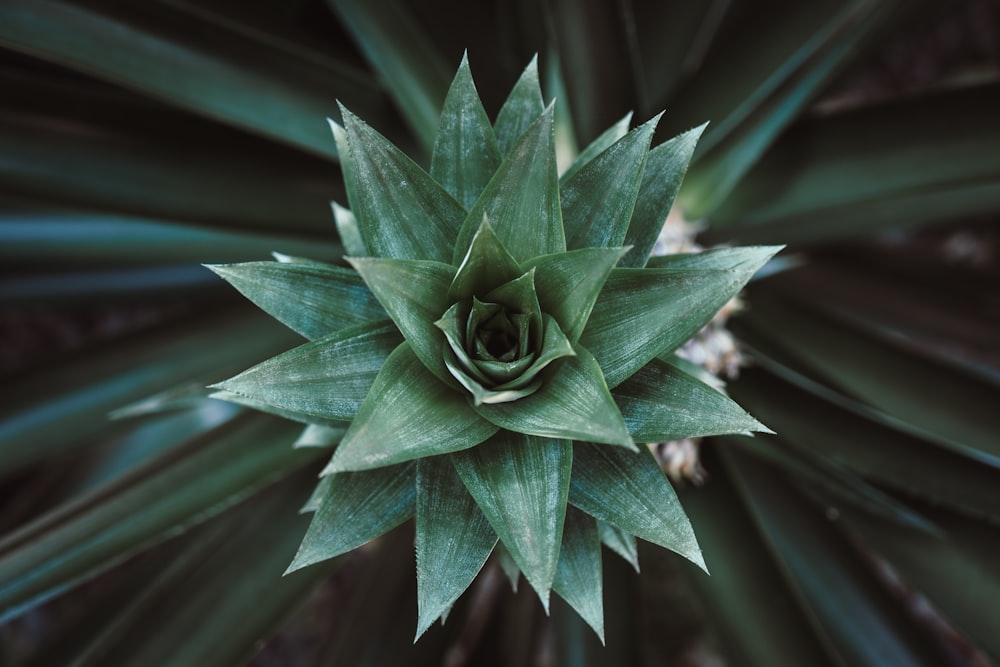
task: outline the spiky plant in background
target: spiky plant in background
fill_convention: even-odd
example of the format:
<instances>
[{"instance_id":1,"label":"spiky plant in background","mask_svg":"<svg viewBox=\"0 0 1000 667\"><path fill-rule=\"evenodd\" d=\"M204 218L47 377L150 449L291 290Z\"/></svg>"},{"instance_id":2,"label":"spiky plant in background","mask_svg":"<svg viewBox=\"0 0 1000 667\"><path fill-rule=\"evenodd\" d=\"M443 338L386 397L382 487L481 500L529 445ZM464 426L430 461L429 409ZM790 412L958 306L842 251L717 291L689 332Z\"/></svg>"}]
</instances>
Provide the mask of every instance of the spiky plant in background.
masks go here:
<instances>
[{"instance_id":1,"label":"spiky plant in background","mask_svg":"<svg viewBox=\"0 0 1000 667\"><path fill-rule=\"evenodd\" d=\"M521 3L310 2L269 4L13 0L0 5L4 91L0 120L5 377L0 462L4 482L0 566L4 664L439 664L443 660L514 665L556 659L564 664L653 664L682 659L761 665L987 664L997 657L998 550L996 236L1000 144L996 4L935 2ZM337 264L345 248L330 241L329 201L348 202L325 116L339 117L336 98L422 164L429 165L452 67L466 47L490 118L534 52L556 113L557 145L586 145L630 110L645 119L666 108L651 145L709 120L678 200L687 217L704 225L700 243L790 243L785 269L748 286L745 312L730 322L755 364L727 388L732 397L780 435L709 440L703 447L709 483L680 491L712 576L639 544L643 571L636 578L619 558L604 559L607 649L554 597L550 622L530 590L510 595L489 565L448 617L412 646L414 606L412 529L405 526L344 556L282 576L310 522L297 514L323 465L338 424L315 430L204 398L202 388L301 342L241 300L200 265L308 257Z\"/></svg>"}]
</instances>

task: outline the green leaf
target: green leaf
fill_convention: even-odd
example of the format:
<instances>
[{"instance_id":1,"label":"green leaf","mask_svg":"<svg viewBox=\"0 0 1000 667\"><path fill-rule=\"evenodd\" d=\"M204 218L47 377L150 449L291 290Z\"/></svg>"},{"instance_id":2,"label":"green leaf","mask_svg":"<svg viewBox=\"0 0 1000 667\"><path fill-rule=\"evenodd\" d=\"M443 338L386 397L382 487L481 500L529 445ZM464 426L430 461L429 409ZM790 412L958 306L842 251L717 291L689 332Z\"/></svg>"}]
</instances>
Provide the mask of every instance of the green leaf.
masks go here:
<instances>
[{"instance_id":1,"label":"green leaf","mask_svg":"<svg viewBox=\"0 0 1000 667\"><path fill-rule=\"evenodd\" d=\"M570 177L561 179L561 206L567 247L573 249L589 247L619 247L624 241L642 181L651 140L660 116L656 116L612 145Z\"/></svg>"},{"instance_id":2,"label":"green leaf","mask_svg":"<svg viewBox=\"0 0 1000 667\"><path fill-rule=\"evenodd\" d=\"M679 135L659 145L650 151L646 162L638 195L623 245L630 245L634 249L622 260L622 267L641 267L645 265L677 195L698 141L707 126L707 123Z\"/></svg>"},{"instance_id":3,"label":"green leaf","mask_svg":"<svg viewBox=\"0 0 1000 667\"><path fill-rule=\"evenodd\" d=\"M243 499L257 488L315 460L320 450L293 449L289 446L300 426L259 414L245 414L167 451L124 476L42 516L0 540L0 608L6 610L61 589L108 567L141 547L164 538L181 528L204 520Z\"/></svg>"},{"instance_id":4,"label":"green leaf","mask_svg":"<svg viewBox=\"0 0 1000 667\"><path fill-rule=\"evenodd\" d=\"M386 83L385 87L395 99L396 104L422 144L429 151L433 145L438 126L439 114L448 86L450 69L434 42L419 27L420 23L412 14L406 4L397 0L382 0L377 4L360 3L349 0L327 0L327 4L335 10L358 46L379 75Z\"/></svg>"},{"instance_id":5,"label":"green leaf","mask_svg":"<svg viewBox=\"0 0 1000 667\"><path fill-rule=\"evenodd\" d=\"M738 249L731 254L728 269L614 269L602 290L580 341L598 360L609 387L615 387L659 354L677 348L709 321L728 300L737 294L755 272L781 248L765 247Z\"/></svg>"},{"instance_id":6,"label":"green leaf","mask_svg":"<svg viewBox=\"0 0 1000 667\"><path fill-rule=\"evenodd\" d=\"M304 414L293 410L278 408L262 401L229 391L222 390L209 393L208 398L224 401L237 405L251 408L255 410L307 425L315 425L346 429L348 423L344 420L327 419L313 415Z\"/></svg>"},{"instance_id":7,"label":"green leaf","mask_svg":"<svg viewBox=\"0 0 1000 667\"><path fill-rule=\"evenodd\" d=\"M536 54L525 68L499 112L494 125L494 130L501 154L506 157L516 145L524 133L538 118L543 112L545 106L540 88Z\"/></svg>"},{"instance_id":8,"label":"green leaf","mask_svg":"<svg viewBox=\"0 0 1000 667\"><path fill-rule=\"evenodd\" d=\"M527 130L508 155L466 217L455 244L452 262L457 265L464 257L484 217L487 216L498 238L517 261L523 261L539 255L564 252L566 248L559 202L559 188L555 154L551 106Z\"/></svg>"},{"instance_id":9,"label":"green leaf","mask_svg":"<svg viewBox=\"0 0 1000 667\"><path fill-rule=\"evenodd\" d=\"M451 261L454 240L466 215L465 209L421 168L380 134L347 110L342 108L349 144L357 198L350 203L366 247L376 256L401 259Z\"/></svg>"},{"instance_id":10,"label":"green leaf","mask_svg":"<svg viewBox=\"0 0 1000 667\"><path fill-rule=\"evenodd\" d=\"M665 362L655 358L617 387L613 393L629 431L636 441L651 443L693 437L757 431L771 432L727 396Z\"/></svg>"},{"instance_id":11,"label":"green leaf","mask_svg":"<svg viewBox=\"0 0 1000 667\"><path fill-rule=\"evenodd\" d=\"M375 118L386 119L388 114L379 111L386 99L362 72L329 58L303 57L259 38L260 32L229 30L205 20L182 15L176 8L162 3L141 10L131 5L102 4L98 9L79 3L66 3L43 0L16 0L0 6L0 41L13 48L103 79L187 110L327 158L336 158L336 153L321 124L305 119L322 119L335 111L333 91L344 101L357 106Z\"/></svg>"},{"instance_id":12,"label":"green leaf","mask_svg":"<svg viewBox=\"0 0 1000 667\"><path fill-rule=\"evenodd\" d=\"M344 254L352 256L368 256L369 252L362 238L356 218L350 210L341 206L335 202L331 201L331 205L336 227L344 249ZM345 183L348 178L345 174Z\"/></svg>"},{"instance_id":13,"label":"green leaf","mask_svg":"<svg viewBox=\"0 0 1000 667\"><path fill-rule=\"evenodd\" d=\"M346 129L331 118L327 118L327 122L335 141L339 157L342 178L349 207L359 206L359 200L357 175L352 155L351 144ZM357 226L357 220L352 214L350 222ZM356 231L360 236L360 228Z\"/></svg>"},{"instance_id":14,"label":"green leaf","mask_svg":"<svg viewBox=\"0 0 1000 667\"><path fill-rule=\"evenodd\" d=\"M498 286L513 280L528 270L519 268L517 263L499 240L488 220L484 217L472 240L468 251L458 268L448 292L449 301L465 301L474 296L483 297L488 292Z\"/></svg>"},{"instance_id":15,"label":"green leaf","mask_svg":"<svg viewBox=\"0 0 1000 667\"><path fill-rule=\"evenodd\" d=\"M336 427L317 424L308 424L293 444L293 448L331 448L339 443L342 439L347 429L346 425Z\"/></svg>"},{"instance_id":16,"label":"green leaf","mask_svg":"<svg viewBox=\"0 0 1000 667\"><path fill-rule=\"evenodd\" d=\"M453 454L452 460L461 479L540 598L544 606L548 608L549 594L556 572L562 536L573 455L572 445L568 441L534 437L502 430L490 440L477 447Z\"/></svg>"},{"instance_id":17,"label":"green leaf","mask_svg":"<svg viewBox=\"0 0 1000 667\"><path fill-rule=\"evenodd\" d=\"M457 474L451 461L447 456L421 459L417 464L416 539L418 619L415 639L420 637L442 614L446 613L479 573L497 542L497 535Z\"/></svg>"},{"instance_id":18,"label":"green leaf","mask_svg":"<svg viewBox=\"0 0 1000 667\"><path fill-rule=\"evenodd\" d=\"M389 314L418 357L430 371L447 384L456 386L443 361L444 335L434 324L445 312L449 304L448 290L455 274L453 267L435 262L412 260L398 260L378 258L347 258Z\"/></svg>"},{"instance_id":19,"label":"green leaf","mask_svg":"<svg viewBox=\"0 0 1000 667\"><path fill-rule=\"evenodd\" d=\"M307 343L259 364L236 376L213 386L263 402L278 408L331 420L352 420L389 354L401 343L398 330L386 320L343 329L318 340Z\"/></svg>"},{"instance_id":20,"label":"green leaf","mask_svg":"<svg viewBox=\"0 0 1000 667\"><path fill-rule=\"evenodd\" d=\"M314 515L297 553L286 571L286 575L309 565L341 555L378 537L412 517L415 511L415 491L416 463L409 462L377 469L355 472L335 473Z\"/></svg>"},{"instance_id":21,"label":"green leaf","mask_svg":"<svg viewBox=\"0 0 1000 667\"><path fill-rule=\"evenodd\" d=\"M631 534L671 550L705 570L704 560L688 518L674 491L648 449L642 447L638 452L586 443L575 443L573 472L570 489L570 503L596 518L618 527Z\"/></svg>"},{"instance_id":22,"label":"green leaf","mask_svg":"<svg viewBox=\"0 0 1000 667\"><path fill-rule=\"evenodd\" d=\"M638 548L635 537L629 533L613 525L603 521L598 521L597 526L601 542L628 562L638 574L639 571Z\"/></svg>"},{"instance_id":23,"label":"green leaf","mask_svg":"<svg viewBox=\"0 0 1000 667\"><path fill-rule=\"evenodd\" d=\"M501 157L491 125L475 87L467 58L465 53L446 97L431 161L430 175L461 204L467 209L473 205L501 163Z\"/></svg>"},{"instance_id":24,"label":"green leaf","mask_svg":"<svg viewBox=\"0 0 1000 667\"><path fill-rule=\"evenodd\" d=\"M576 356L565 358L543 373L542 386L535 393L510 403L484 404L473 407L481 416L504 429L544 437L576 439L615 445L634 450L635 446L618 409L605 383L599 366L591 354L579 345L573 345Z\"/></svg>"},{"instance_id":25,"label":"green leaf","mask_svg":"<svg viewBox=\"0 0 1000 667\"><path fill-rule=\"evenodd\" d=\"M604 644L603 593L601 547L596 520L574 507L567 507L563 537L553 589L585 620Z\"/></svg>"},{"instance_id":26,"label":"green leaf","mask_svg":"<svg viewBox=\"0 0 1000 667\"><path fill-rule=\"evenodd\" d=\"M629 112L620 120L606 130L586 147L576 158L573 162L560 176L560 183L564 184L580 169L621 139L628 133L633 113Z\"/></svg>"},{"instance_id":27,"label":"green leaf","mask_svg":"<svg viewBox=\"0 0 1000 667\"><path fill-rule=\"evenodd\" d=\"M476 414L464 395L437 380L422 364L408 344L402 343L386 360L331 461L324 473L370 469L423 457L452 452L477 445L494 434L498 428Z\"/></svg>"},{"instance_id":28,"label":"green leaf","mask_svg":"<svg viewBox=\"0 0 1000 667\"><path fill-rule=\"evenodd\" d=\"M386 317L386 313L355 272L348 269L315 263L250 262L238 264L208 266L263 310L305 337L314 340L343 328Z\"/></svg>"},{"instance_id":29,"label":"green leaf","mask_svg":"<svg viewBox=\"0 0 1000 667\"><path fill-rule=\"evenodd\" d=\"M537 257L521 264L520 271L535 270L535 288L542 311L554 317L569 340L576 343L582 333L601 289L619 259L628 252L628 248L586 248L569 252Z\"/></svg>"}]
</instances>

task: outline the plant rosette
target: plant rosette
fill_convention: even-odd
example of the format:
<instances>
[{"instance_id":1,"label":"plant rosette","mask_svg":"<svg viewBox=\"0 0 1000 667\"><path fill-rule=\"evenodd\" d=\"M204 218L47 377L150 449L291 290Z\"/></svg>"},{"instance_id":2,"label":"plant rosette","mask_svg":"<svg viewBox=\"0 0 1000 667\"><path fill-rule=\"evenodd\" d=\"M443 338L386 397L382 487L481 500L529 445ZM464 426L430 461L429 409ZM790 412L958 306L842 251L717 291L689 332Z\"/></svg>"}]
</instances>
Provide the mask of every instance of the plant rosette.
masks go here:
<instances>
[{"instance_id":1,"label":"plant rosette","mask_svg":"<svg viewBox=\"0 0 1000 667\"><path fill-rule=\"evenodd\" d=\"M557 171L552 106L544 105L533 60L491 124L464 57L445 102L428 173L345 108L342 126L331 120L350 208L333 207L350 268L276 254L277 260L210 267L263 309L311 341L218 384L218 396L307 423L307 441L337 446L306 509L314 516L289 572L343 554L415 517L418 604L417 637L451 608L495 550L513 581L522 572L546 608L553 589L603 638L602 542L636 566L636 537L664 546L704 568L695 534L671 486L646 447L634 444L766 429L730 399L696 377L672 353L704 325L776 251L776 247L729 248L650 258L703 126L649 149L658 117L628 132L628 116L596 139L560 177Z\"/></svg>"}]
</instances>

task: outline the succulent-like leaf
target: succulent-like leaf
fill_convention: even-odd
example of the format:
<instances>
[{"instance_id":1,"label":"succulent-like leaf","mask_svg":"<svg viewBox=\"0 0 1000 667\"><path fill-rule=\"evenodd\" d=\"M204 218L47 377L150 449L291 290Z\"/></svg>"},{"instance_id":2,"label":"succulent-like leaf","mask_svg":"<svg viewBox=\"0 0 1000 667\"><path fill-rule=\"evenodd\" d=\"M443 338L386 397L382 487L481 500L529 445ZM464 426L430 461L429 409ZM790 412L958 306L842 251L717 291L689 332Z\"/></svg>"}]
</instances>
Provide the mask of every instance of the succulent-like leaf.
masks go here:
<instances>
[{"instance_id":1,"label":"succulent-like leaf","mask_svg":"<svg viewBox=\"0 0 1000 667\"><path fill-rule=\"evenodd\" d=\"M521 271L534 268L536 293L542 310L554 317L569 340L576 343L582 333L601 289L618 260L627 252L628 248L586 248L579 250L533 258L521 264Z\"/></svg>"},{"instance_id":2,"label":"succulent-like leaf","mask_svg":"<svg viewBox=\"0 0 1000 667\"><path fill-rule=\"evenodd\" d=\"M756 271L781 248L763 246L754 248L742 248L732 256L731 267L725 270L677 269L614 269L602 290L580 341L598 360L609 387L615 387L634 373L656 355L677 348L709 321L723 305L739 291Z\"/></svg>"},{"instance_id":3,"label":"succulent-like leaf","mask_svg":"<svg viewBox=\"0 0 1000 667\"><path fill-rule=\"evenodd\" d=\"M552 110L550 106L527 130L506 158L466 217L458 236L451 261L456 265L464 258L473 237L486 215L498 238L518 262L540 255L566 251L566 246L559 202L559 191L552 120Z\"/></svg>"},{"instance_id":4,"label":"succulent-like leaf","mask_svg":"<svg viewBox=\"0 0 1000 667\"><path fill-rule=\"evenodd\" d=\"M220 390L209 393L208 398L225 401L237 405L248 407L261 412L278 416L307 425L314 425L346 429L348 424L347 420L328 419L306 414L289 409L279 408L259 400L226 390Z\"/></svg>"},{"instance_id":5,"label":"succulent-like leaf","mask_svg":"<svg viewBox=\"0 0 1000 667\"><path fill-rule=\"evenodd\" d=\"M641 267L645 265L659 233L677 195L698 141L707 126L704 124L679 135L659 145L650 151L647 158L639 192L623 244L633 246L632 251L622 260L622 265L628 267Z\"/></svg>"},{"instance_id":6,"label":"succulent-like leaf","mask_svg":"<svg viewBox=\"0 0 1000 667\"><path fill-rule=\"evenodd\" d=\"M614 144L628 133L633 113L629 112L615 124L611 126L589 144L577 157L573 162L560 176L560 184L564 184L581 168Z\"/></svg>"},{"instance_id":7,"label":"succulent-like leaf","mask_svg":"<svg viewBox=\"0 0 1000 667\"><path fill-rule=\"evenodd\" d=\"M386 313L355 272L339 267L317 263L249 262L240 264L214 265L207 267L226 280L263 310L305 337L314 340L343 328L386 317Z\"/></svg>"},{"instance_id":8,"label":"succulent-like leaf","mask_svg":"<svg viewBox=\"0 0 1000 667\"><path fill-rule=\"evenodd\" d=\"M443 314L448 306L448 289L455 272L453 267L435 262L412 260L399 260L379 258L347 258L386 310L424 365L441 380L455 387L455 382L445 367L442 354L442 347L445 342L443 334L434 326L434 322Z\"/></svg>"},{"instance_id":9,"label":"succulent-like leaf","mask_svg":"<svg viewBox=\"0 0 1000 667\"><path fill-rule=\"evenodd\" d=\"M603 591L601 545L596 520L574 507L567 507L563 538L553 589L585 620L604 644Z\"/></svg>"},{"instance_id":10,"label":"succulent-like leaf","mask_svg":"<svg viewBox=\"0 0 1000 667\"><path fill-rule=\"evenodd\" d=\"M342 177L349 207L359 206L359 201L357 175L355 170L350 141L346 129L332 118L327 118L327 122L335 141L338 154ZM357 227L357 220L352 215L353 222ZM360 236L360 229L357 230Z\"/></svg>"},{"instance_id":11,"label":"succulent-like leaf","mask_svg":"<svg viewBox=\"0 0 1000 667\"><path fill-rule=\"evenodd\" d=\"M467 488L534 589L547 610L550 590L555 576L562 537L573 454L572 445L569 441L535 437L501 430L497 435L481 445L452 455L455 468Z\"/></svg>"},{"instance_id":12,"label":"succulent-like leaf","mask_svg":"<svg viewBox=\"0 0 1000 667\"><path fill-rule=\"evenodd\" d=\"M536 55L525 68L499 112L494 126L494 130L500 151L503 156L508 155L524 133L537 119L542 113L545 106L540 87Z\"/></svg>"},{"instance_id":13,"label":"succulent-like leaf","mask_svg":"<svg viewBox=\"0 0 1000 667\"><path fill-rule=\"evenodd\" d=\"M337 230L346 255L353 256L367 256L369 252L362 238L356 218L350 210L341 206L335 202L330 202Z\"/></svg>"},{"instance_id":14,"label":"succulent-like leaf","mask_svg":"<svg viewBox=\"0 0 1000 667\"><path fill-rule=\"evenodd\" d=\"M317 424L308 424L293 444L293 448L331 448L340 442L347 430L347 426L329 426Z\"/></svg>"},{"instance_id":15,"label":"succulent-like leaf","mask_svg":"<svg viewBox=\"0 0 1000 667\"><path fill-rule=\"evenodd\" d=\"M475 87L469 66L467 54L465 53L446 97L431 161L430 175L461 204L467 209L472 206L501 163L501 157L493 130Z\"/></svg>"},{"instance_id":16,"label":"succulent-like leaf","mask_svg":"<svg viewBox=\"0 0 1000 667\"><path fill-rule=\"evenodd\" d=\"M331 420L349 420L353 418L389 354L401 343L401 336L389 321L379 321L344 329L312 342L305 344L261 363L234 377L212 386L242 395L278 408Z\"/></svg>"},{"instance_id":17,"label":"succulent-like leaf","mask_svg":"<svg viewBox=\"0 0 1000 667\"><path fill-rule=\"evenodd\" d=\"M606 385L599 366L593 356L580 345L573 345L576 355L558 361L553 373L543 373L543 383L537 392L511 403L487 404L473 406L480 415L504 429L544 437L576 439L615 445L634 450L635 446L622 417Z\"/></svg>"},{"instance_id":18,"label":"succulent-like leaf","mask_svg":"<svg viewBox=\"0 0 1000 667\"><path fill-rule=\"evenodd\" d=\"M417 358L409 344L404 342L386 360L324 474L373 468L433 455L448 453L477 445L494 434L498 428L474 412L463 394L437 380Z\"/></svg>"},{"instance_id":19,"label":"succulent-like leaf","mask_svg":"<svg viewBox=\"0 0 1000 667\"><path fill-rule=\"evenodd\" d=\"M660 115L631 131L631 132L594 158L570 177L561 181L561 204L567 247L573 249L588 247L620 247L624 241L642 181L650 143Z\"/></svg>"},{"instance_id":20,"label":"succulent-like leaf","mask_svg":"<svg viewBox=\"0 0 1000 667\"><path fill-rule=\"evenodd\" d=\"M648 449L641 447L639 453L587 443L574 443L574 464L570 490L570 502L592 516L620 528L629 533L678 553L703 569L705 565L691 525L674 491Z\"/></svg>"},{"instance_id":21,"label":"succulent-like leaf","mask_svg":"<svg viewBox=\"0 0 1000 667\"><path fill-rule=\"evenodd\" d=\"M482 298L487 292L500 285L515 279L527 271L527 268L520 269L517 263L499 240L488 220L485 216L472 240L468 251L459 266L448 292L448 300L453 301L463 301L475 296Z\"/></svg>"},{"instance_id":22,"label":"succulent-like leaf","mask_svg":"<svg viewBox=\"0 0 1000 667\"><path fill-rule=\"evenodd\" d=\"M449 457L427 457L417 463L416 538L418 619L416 637L420 637L432 623L449 609L470 584L483 566L497 542L497 535L457 474Z\"/></svg>"},{"instance_id":23,"label":"succulent-like leaf","mask_svg":"<svg viewBox=\"0 0 1000 667\"><path fill-rule=\"evenodd\" d=\"M409 462L366 471L340 473L334 476L317 508L304 538L286 574L345 553L387 532L414 515L415 507L416 462Z\"/></svg>"},{"instance_id":24,"label":"succulent-like leaf","mask_svg":"<svg viewBox=\"0 0 1000 667\"><path fill-rule=\"evenodd\" d=\"M451 261L454 239L465 217L465 209L422 169L380 134L345 109L341 109L349 142L356 190L356 201L351 201L351 211L355 216L366 247L377 256L401 259Z\"/></svg>"},{"instance_id":25,"label":"succulent-like leaf","mask_svg":"<svg viewBox=\"0 0 1000 667\"><path fill-rule=\"evenodd\" d=\"M638 548L635 536L616 526L603 521L598 521L598 530L601 542L629 563L637 573L640 571L638 559Z\"/></svg>"},{"instance_id":26,"label":"succulent-like leaf","mask_svg":"<svg viewBox=\"0 0 1000 667\"><path fill-rule=\"evenodd\" d=\"M614 389L613 395L633 438L641 442L660 442L690 437L716 435L756 431L771 432L730 398L682 371L659 359L654 359Z\"/></svg>"}]
</instances>

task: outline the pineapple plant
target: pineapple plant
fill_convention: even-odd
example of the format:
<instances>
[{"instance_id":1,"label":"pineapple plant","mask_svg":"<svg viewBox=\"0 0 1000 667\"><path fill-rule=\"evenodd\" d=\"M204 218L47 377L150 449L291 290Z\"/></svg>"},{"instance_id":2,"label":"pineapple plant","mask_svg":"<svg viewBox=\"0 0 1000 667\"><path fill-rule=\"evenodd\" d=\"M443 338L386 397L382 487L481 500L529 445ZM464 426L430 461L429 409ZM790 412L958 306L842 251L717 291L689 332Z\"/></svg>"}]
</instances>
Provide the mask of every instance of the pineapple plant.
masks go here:
<instances>
[{"instance_id":1,"label":"pineapple plant","mask_svg":"<svg viewBox=\"0 0 1000 667\"><path fill-rule=\"evenodd\" d=\"M4 77L1 250L5 257L0 542L0 659L6 664L530 664L659 664L667 660L762 665L990 664L997 660L996 473L996 233L998 160L997 9L990 1L930 2L549 3L469 6L448 2L154 3L140 7L102 0L13 0L0 7L0 76ZM452 414L514 438L593 441L594 456L631 457L652 474L651 459L628 444L770 426L777 434L711 437L701 447L705 484L643 486L656 505L644 517L671 516L694 532L710 576L615 523L609 498L587 505L562 459L556 506L569 504L561 534L547 534L546 558L536 560L511 534L473 581L485 552L442 556L434 537L467 526L470 538L493 541L501 516L476 489L498 435L444 453L425 441L416 457L380 466L349 446L365 435L329 406L310 411L270 381L289 382L288 354L375 319L383 321L378 368L415 367L426 389L462 397ZM713 314L702 312L636 364L639 375L611 375L598 330L616 275L694 275L702 262L731 277L741 252L740 276L700 307L717 310L777 244L789 244L747 287L730 327L751 362L722 394L704 387L708 377L666 353ZM635 208L606 239L563 226L564 246L511 230L501 209L475 205L503 160L471 164L451 158L439 114L495 131L500 158L515 153L522 131L499 131L507 96L535 52L544 96L530 90L534 111L506 115L520 122L548 114L544 151L520 165L544 176L516 188L517 196L571 225L603 195L638 185ZM428 251L399 255L394 233L374 229L398 188L356 175L391 163L416 179L410 158L445 192L466 214ZM649 365L692 382L738 423L683 432L638 430L625 391ZM515 407L541 401L589 352L604 378L603 423L618 436L540 432ZM574 329L535 258L565 251L624 264L604 274L596 262L572 270L591 279L592 314ZM348 551L315 537L327 488L310 494L327 465L321 485L383 474L358 506L381 516L351 538L343 513L336 534ZM487 380L468 336L470 316L486 336L513 340L526 330L532 354L568 352L531 375ZM644 261L689 158L675 208L698 225L700 245L751 245ZM645 180L623 172L602 192L592 185L609 145L631 146L663 192L644 198ZM561 583L555 545L588 533L579 581L604 582L603 593ZM434 312L417 317L375 286L380 276L397 289L412 286ZM540 308L527 318L494 317L515 302L478 298L507 285ZM447 112L475 101L452 72L467 48L483 110ZM507 267L465 295L460 284L477 276L466 255ZM708 122L681 158L659 148ZM554 320L570 345L533 347ZM435 290L398 279L409 269L438 276ZM364 407L367 386L354 407L378 429L386 415ZM289 328L238 296L207 264ZM205 386L218 384L230 402L208 398ZM602 601L605 647L593 632ZM553 179L552 150L569 170ZM384 471L410 469L394 488ZM515 595L503 579L527 574ZM460 299L440 303L457 279ZM538 598L555 589L548 616ZM669 388L661 376L643 392ZM647 220L638 235L625 223Z\"/></svg>"}]
</instances>

